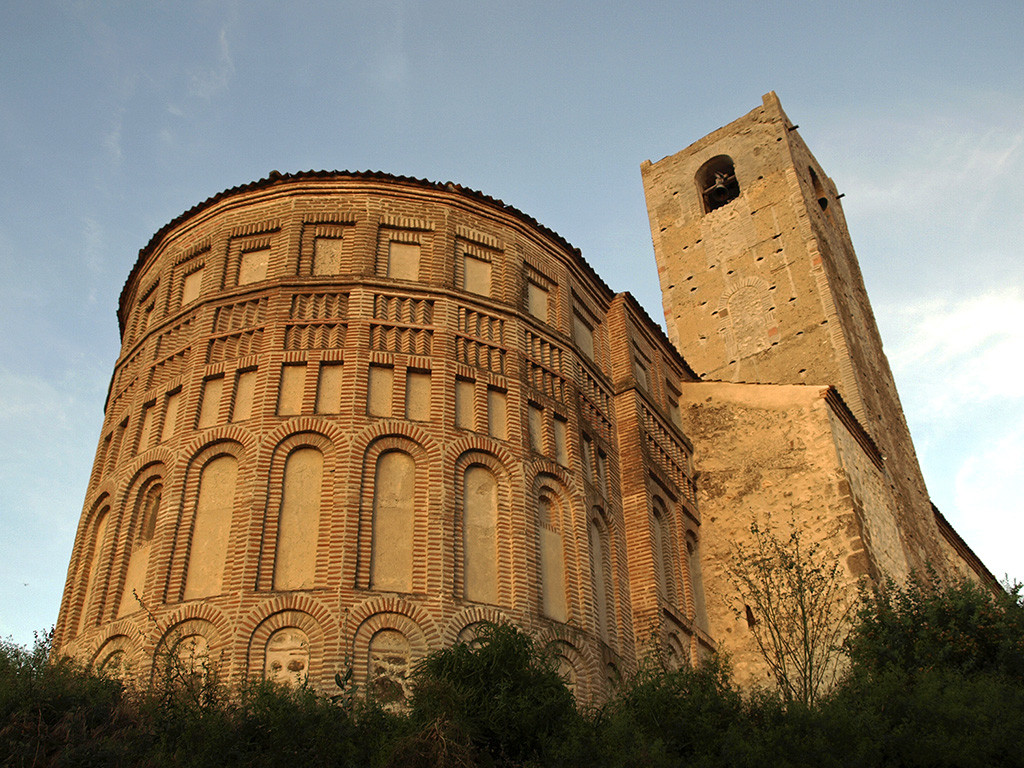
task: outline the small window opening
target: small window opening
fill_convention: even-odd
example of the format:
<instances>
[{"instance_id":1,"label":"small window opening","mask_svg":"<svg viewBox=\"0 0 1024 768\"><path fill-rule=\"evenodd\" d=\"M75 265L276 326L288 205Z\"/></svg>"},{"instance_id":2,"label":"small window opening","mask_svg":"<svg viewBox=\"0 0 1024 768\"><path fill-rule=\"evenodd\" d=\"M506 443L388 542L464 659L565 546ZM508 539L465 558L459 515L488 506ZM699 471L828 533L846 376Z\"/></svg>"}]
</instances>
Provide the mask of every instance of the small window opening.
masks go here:
<instances>
[{"instance_id":1,"label":"small window opening","mask_svg":"<svg viewBox=\"0 0 1024 768\"><path fill-rule=\"evenodd\" d=\"M710 212L724 206L739 196L740 191L733 161L730 157L723 155L713 158L703 165L697 175L697 182L702 195L705 212Z\"/></svg>"},{"instance_id":2,"label":"small window opening","mask_svg":"<svg viewBox=\"0 0 1024 768\"><path fill-rule=\"evenodd\" d=\"M757 619L756 619L750 606L745 604L745 616L748 627L752 629L757 623Z\"/></svg>"},{"instance_id":3,"label":"small window opening","mask_svg":"<svg viewBox=\"0 0 1024 768\"><path fill-rule=\"evenodd\" d=\"M814 192L814 194L822 211L826 211L828 207L828 199L825 191L814 169L809 167L808 169Z\"/></svg>"}]
</instances>

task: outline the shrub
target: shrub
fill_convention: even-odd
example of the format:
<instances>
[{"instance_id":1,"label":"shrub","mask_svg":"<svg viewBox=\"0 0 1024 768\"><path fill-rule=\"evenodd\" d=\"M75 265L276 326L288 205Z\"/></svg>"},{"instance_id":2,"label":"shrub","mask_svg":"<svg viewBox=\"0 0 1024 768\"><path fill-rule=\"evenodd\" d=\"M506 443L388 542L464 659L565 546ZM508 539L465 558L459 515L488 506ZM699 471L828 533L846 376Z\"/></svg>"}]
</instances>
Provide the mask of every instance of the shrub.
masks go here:
<instances>
[{"instance_id":1,"label":"shrub","mask_svg":"<svg viewBox=\"0 0 1024 768\"><path fill-rule=\"evenodd\" d=\"M742 698L732 684L727 661L717 656L698 668L686 667L672 672L656 666L647 667L621 688L618 694L606 707L598 727L604 764L610 766L665 766L715 764L726 753L736 725L744 713Z\"/></svg>"},{"instance_id":2,"label":"shrub","mask_svg":"<svg viewBox=\"0 0 1024 768\"><path fill-rule=\"evenodd\" d=\"M914 575L902 589L891 582L862 596L856 632L850 636L847 645L855 674L871 674L894 668L909 673L940 669L968 674L982 672L999 674L1024 685L1024 598L1019 584L997 593L964 579L944 587L934 572Z\"/></svg>"},{"instance_id":3,"label":"shrub","mask_svg":"<svg viewBox=\"0 0 1024 768\"><path fill-rule=\"evenodd\" d=\"M497 765L519 765L542 759L547 766L561 743L580 724L572 694L557 672L555 661L526 633L508 624L484 624L473 643L460 643L427 656L415 669L410 714L415 733L398 746L392 765L469 765L476 761Z\"/></svg>"}]
</instances>

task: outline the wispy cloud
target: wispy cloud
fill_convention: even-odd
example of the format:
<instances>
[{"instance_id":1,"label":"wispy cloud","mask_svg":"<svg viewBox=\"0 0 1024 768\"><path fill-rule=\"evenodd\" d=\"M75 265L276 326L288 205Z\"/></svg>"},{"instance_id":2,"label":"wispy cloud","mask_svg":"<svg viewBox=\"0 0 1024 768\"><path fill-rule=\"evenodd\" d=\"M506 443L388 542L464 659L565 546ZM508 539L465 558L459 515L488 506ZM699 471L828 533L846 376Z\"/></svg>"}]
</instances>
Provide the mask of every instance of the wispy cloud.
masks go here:
<instances>
[{"instance_id":1,"label":"wispy cloud","mask_svg":"<svg viewBox=\"0 0 1024 768\"><path fill-rule=\"evenodd\" d=\"M105 251L106 247L103 229L99 221L91 216L84 216L82 221L83 226L82 233L84 264L92 274L100 274L103 270L105 259Z\"/></svg>"},{"instance_id":2,"label":"wispy cloud","mask_svg":"<svg viewBox=\"0 0 1024 768\"><path fill-rule=\"evenodd\" d=\"M228 40L228 31L226 25L220 29L218 37L218 60L216 66L208 69L193 72L189 91L190 95L209 101L218 95L226 91L235 73L235 67Z\"/></svg>"},{"instance_id":3,"label":"wispy cloud","mask_svg":"<svg viewBox=\"0 0 1024 768\"><path fill-rule=\"evenodd\" d=\"M118 111L110 128L103 137L103 146L107 151L113 163L119 165L123 159L123 153L121 143L124 110L123 108Z\"/></svg>"},{"instance_id":4,"label":"wispy cloud","mask_svg":"<svg viewBox=\"0 0 1024 768\"><path fill-rule=\"evenodd\" d=\"M907 400L915 407L932 412L944 412L967 403L1003 398L1014 400L1024 399L1024 388L1020 383L1024 378L1024 288L1008 287L958 299L931 298L883 309L887 323L903 330L889 351L890 360L896 372L914 380L914 387Z\"/></svg>"},{"instance_id":5,"label":"wispy cloud","mask_svg":"<svg viewBox=\"0 0 1024 768\"><path fill-rule=\"evenodd\" d=\"M5 369L0 369L0 424L28 417L39 417L56 418L63 422L65 414L61 399L52 383L45 379L17 374Z\"/></svg>"},{"instance_id":6,"label":"wispy cloud","mask_svg":"<svg viewBox=\"0 0 1024 768\"><path fill-rule=\"evenodd\" d=\"M898 306L879 307L879 318L891 328L901 329L887 349L930 492L959 532L999 577L1019 561L1018 546L1024 534L1024 520L1019 513L1020 480L1024 477L1024 319L1024 288L1012 286L956 298L928 298Z\"/></svg>"},{"instance_id":7,"label":"wispy cloud","mask_svg":"<svg viewBox=\"0 0 1024 768\"><path fill-rule=\"evenodd\" d=\"M934 111L921 112L904 122L894 124L890 117L855 120L839 129L834 139L842 147L831 164L831 171L848 195L846 210L855 214L863 225L871 220L905 228L912 223L936 235L935 248L956 238L961 244L979 239L994 243L993 219L1003 219L1007 211L1020 209L1012 201L1024 202L1024 194L1018 180L1024 172L1024 103L978 107L978 115L969 110L959 114ZM1002 224L1019 233L1022 222L1019 218Z\"/></svg>"},{"instance_id":8,"label":"wispy cloud","mask_svg":"<svg viewBox=\"0 0 1024 768\"><path fill-rule=\"evenodd\" d=\"M1003 569L1012 567L1017 562L1017 571L1009 574L1013 578L1024 578L1024 569L1020 568L1020 543L1024 538L1024 519L1020 514L1020 484L1024 474L1024 417L1004 425L1003 434L992 440L984 450L966 458L961 464L956 474L954 499L958 524L968 541L974 542L982 559L990 563L999 578L1005 575L997 564L1003 564Z\"/></svg>"}]
</instances>

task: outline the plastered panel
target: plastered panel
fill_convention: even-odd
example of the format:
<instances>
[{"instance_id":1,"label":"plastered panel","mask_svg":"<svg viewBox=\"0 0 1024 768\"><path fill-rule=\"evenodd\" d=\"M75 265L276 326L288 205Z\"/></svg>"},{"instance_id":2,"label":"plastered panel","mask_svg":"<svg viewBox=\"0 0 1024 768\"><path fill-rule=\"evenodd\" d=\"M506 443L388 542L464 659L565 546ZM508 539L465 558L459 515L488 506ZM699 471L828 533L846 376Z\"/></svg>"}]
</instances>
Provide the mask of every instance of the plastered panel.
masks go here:
<instances>
[{"instance_id":1,"label":"plastered panel","mask_svg":"<svg viewBox=\"0 0 1024 768\"><path fill-rule=\"evenodd\" d=\"M237 460L232 456L222 455L209 462L202 470L196 507L184 594L185 601L219 594L222 589L223 574L228 549L237 478Z\"/></svg>"},{"instance_id":2,"label":"plastered panel","mask_svg":"<svg viewBox=\"0 0 1024 768\"><path fill-rule=\"evenodd\" d=\"M297 415L302 412L306 368L304 364L284 365L282 371L277 411L280 416Z\"/></svg>"},{"instance_id":3,"label":"plastered panel","mask_svg":"<svg viewBox=\"0 0 1024 768\"><path fill-rule=\"evenodd\" d=\"M315 448L300 448L289 455L285 464L283 490L279 521L277 549L275 558L273 587L277 590L309 589L314 585L319 524L323 467L323 455Z\"/></svg>"},{"instance_id":4,"label":"plastered panel","mask_svg":"<svg viewBox=\"0 0 1024 768\"><path fill-rule=\"evenodd\" d=\"M371 366L369 371L367 411L371 416L386 417L392 416L393 382L393 368L384 366Z\"/></svg>"},{"instance_id":5,"label":"plastered panel","mask_svg":"<svg viewBox=\"0 0 1024 768\"><path fill-rule=\"evenodd\" d=\"M406 418L416 421L429 421L431 417L431 373L424 371L414 371L410 370L407 375L406 384Z\"/></svg>"},{"instance_id":6,"label":"plastered panel","mask_svg":"<svg viewBox=\"0 0 1024 768\"><path fill-rule=\"evenodd\" d=\"M484 466L474 465L467 469L464 476L464 497L463 504L464 526L464 578L466 599L477 602L496 603L498 594L497 571L497 510L498 488L496 479L491 471Z\"/></svg>"},{"instance_id":7,"label":"plastered panel","mask_svg":"<svg viewBox=\"0 0 1024 768\"><path fill-rule=\"evenodd\" d=\"M380 456L375 474L372 531L371 586L376 589L400 592L410 592L412 587L412 558L414 527L415 462L409 454L399 451L391 451Z\"/></svg>"}]
</instances>

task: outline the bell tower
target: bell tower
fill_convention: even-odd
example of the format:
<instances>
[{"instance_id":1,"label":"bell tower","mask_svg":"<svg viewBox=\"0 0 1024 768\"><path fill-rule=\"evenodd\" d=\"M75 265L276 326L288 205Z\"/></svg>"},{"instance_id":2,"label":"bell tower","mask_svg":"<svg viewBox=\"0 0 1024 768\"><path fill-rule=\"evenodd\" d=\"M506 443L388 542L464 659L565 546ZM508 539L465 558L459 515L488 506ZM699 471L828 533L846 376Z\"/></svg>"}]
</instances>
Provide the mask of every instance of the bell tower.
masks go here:
<instances>
[{"instance_id":1,"label":"bell tower","mask_svg":"<svg viewBox=\"0 0 1024 768\"><path fill-rule=\"evenodd\" d=\"M701 378L734 382L833 385L885 456L885 473L896 499L898 521L908 562L913 566L944 562L937 526L862 279L836 189L803 142L774 92L764 95L762 106L679 152L654 163L646 160L641 167L669 338Z\"/></svg>"}]
</instances>

